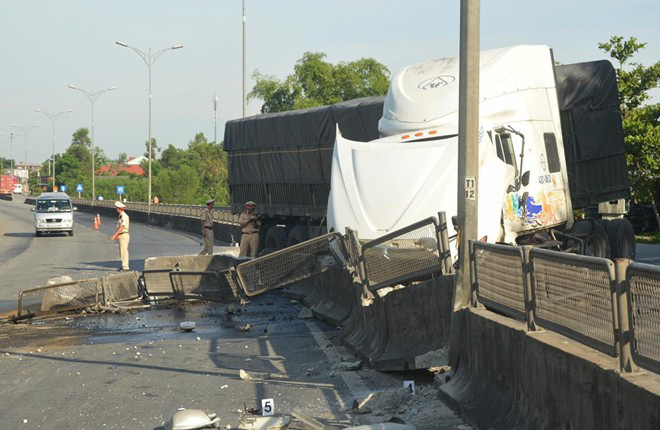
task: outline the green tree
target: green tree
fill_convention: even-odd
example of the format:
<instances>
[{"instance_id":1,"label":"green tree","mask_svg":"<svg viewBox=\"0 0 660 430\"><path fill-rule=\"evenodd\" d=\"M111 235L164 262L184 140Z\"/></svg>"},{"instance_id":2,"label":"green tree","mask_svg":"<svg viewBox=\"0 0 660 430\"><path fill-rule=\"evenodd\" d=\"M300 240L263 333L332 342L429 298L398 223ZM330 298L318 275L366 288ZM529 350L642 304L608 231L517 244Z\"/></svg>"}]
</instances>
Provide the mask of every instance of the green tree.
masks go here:
<instances>
[{"instance_id":1,"label":"green tree","mask_svg":"<svg viewBox=\"0 0 660 430\"><path fill-rule=\"evenodd\" d=\"M158 154L160 153L161 149L158 145L156 139L152 137L151 139L152 145L151 143L152 149L152 160L158 158ZM145 141L145 151L144 156L148 158L149 156L149 141Z\"/></svg>"},{"instance_id":2,"label":"green tree","mask_svg":"<svg viewBox=\"0 0 660 430\"><path fill-rule=\"evenodd\" d=\"M128 158L127 154L124 152L122 152L118 154L117 164L125 164Z\"/></svg>"},{"instance_id":3,"label":"green tree","mask_svg":"<svg viewBox=\"0 0 660 430\"><path fill-rule=\"evenodd\" d=\"M256 84L248 95L248 100L255 99L261 99L264 103L261 109L262 113L275 112L326 105L361 97L373 96L386 94L388 88L390 72L387 67L372 58L365 58L350 62L340 62L335 65L326 61L326 53L319 53L307 52L294 64L294 72L282 82L273 76L265 75L256 70L253 75Z\"/></svg>"},{"instance_id":4,"label":"green tree","mask_svg":"<svg viewBox=\"0 0 660 430\"><path fill-rule=\"evenodd\" d=\"M657 156L660 151L660 103L645 104L650 98L649 91L658 87L660 83L660 61L648 66L632 61L633 56L647 45L632 37L626 40L620 36L612 36L609 41L598 44L599 48L607 53L619 63L616 69L620 98L625 142L633 196L634 200L639 203L648 202L652 204L658 225L660 221L656 203L660 197L660 161Z\"/></svg>"}]
</instances>

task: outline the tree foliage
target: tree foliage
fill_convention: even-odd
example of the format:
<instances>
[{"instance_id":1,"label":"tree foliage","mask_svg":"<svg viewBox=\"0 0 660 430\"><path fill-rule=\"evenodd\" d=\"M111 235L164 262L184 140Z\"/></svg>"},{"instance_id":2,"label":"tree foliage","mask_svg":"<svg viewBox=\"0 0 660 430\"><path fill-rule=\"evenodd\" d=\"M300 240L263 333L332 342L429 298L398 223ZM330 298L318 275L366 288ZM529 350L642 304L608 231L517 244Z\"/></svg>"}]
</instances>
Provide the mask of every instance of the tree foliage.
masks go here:
<instances>
[{"instance_id":1,"label":"tree foliage","mask_svg":"<svg viewBox=\"0 0 660 430\"><path fill-rule=\"evenodd\" d=\"M248 100L255 99L261 99L264 103L261 109L261 113L276 112L326 105L356 98L372 96L385 95L388 89L390 72L387 67L372 58L364 58L351 62L340 62L334 65L325 60L327 54L321 53L306 52L294 65L294 72L282 82L273 76L263 74L257 70L252 74L256 84L248 95Z\"/></svg>"},{"instance_id":2,"label":"tree foliage","mask_svg":"<svg viewBox=\"0 0 660 430\"><path fill-rule=\"evenodd\" d=\"M660 103L646 104L650 99L649 91L658 87L660 83L660 61L648 66L632 61L633 56L647 45L632 37L626 40L620 36L612 36L609 41L598 44L599 48L607 53L619 63L616 69L623 121L624 136L633 195L636 202L641 203L652 203L654 207L660 196L660 161L657 156L660 151Z\"/></svg>"}]
</instances>

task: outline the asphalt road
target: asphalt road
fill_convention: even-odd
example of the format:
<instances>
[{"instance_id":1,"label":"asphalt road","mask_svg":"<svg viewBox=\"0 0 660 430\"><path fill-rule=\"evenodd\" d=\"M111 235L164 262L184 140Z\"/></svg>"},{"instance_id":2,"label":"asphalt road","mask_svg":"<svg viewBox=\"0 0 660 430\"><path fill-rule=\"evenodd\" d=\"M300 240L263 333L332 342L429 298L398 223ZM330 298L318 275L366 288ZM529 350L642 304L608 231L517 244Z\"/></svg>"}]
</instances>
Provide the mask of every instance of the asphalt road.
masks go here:
<instances>
[{"instance_id":1,"label":"asphalt road","mask_svg":"<svg viewBox=\"0 0 660 430\"><path fill-rule=\"evenodd\" d=\"M65 274L75 279L101 276L108 272L117 270L120 266L117 242L109 240L116 228L116 218L103 217L100 229L95 232L92 213L74 212L74 236L70 237L65 234L49 235L35 238L34 216L29 205L23 203L23 198L20 197L13 201L0 200L0 314L15 308L19 291L46 284L49 279ZM131 223L129 252L131 269L141 271L144 267L144 259L154 256L197 254L200 250L200 236L138 223Z\"/></svg>"}]
</instances>

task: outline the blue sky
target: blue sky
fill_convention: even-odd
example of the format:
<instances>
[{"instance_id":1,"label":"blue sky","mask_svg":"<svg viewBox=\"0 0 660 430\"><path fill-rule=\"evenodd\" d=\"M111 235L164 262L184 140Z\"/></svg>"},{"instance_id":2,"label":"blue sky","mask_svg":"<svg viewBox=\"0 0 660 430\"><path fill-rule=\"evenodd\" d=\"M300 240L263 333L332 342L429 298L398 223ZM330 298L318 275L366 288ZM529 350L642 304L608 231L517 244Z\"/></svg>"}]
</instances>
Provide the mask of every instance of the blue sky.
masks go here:
<instances>
[{"instance_id":1,"label":"blue sky","mask_svg":"<svg viewBox=\"0 0 660 430\"><path fill-rule=\"evenodd\" d=\"M117 39L144 50L183 44L184 49L164 53L153 68L153 135L163 148L170 144L183 148L199 130L213 138L212 94L219 94L218 139L224 134L224 122L241 116L241 0L2 0L2 20L0 26L2 69L0 81L0 132L10 132L10 124L25 125L42 124L28 135L28 162L43 162L51 152L51 121L33 110L37 108L49 111L74 110L57 121L56 152L62 152L70 142L71 135L78 127L91 126L90 104L83 95L66 87L70 83L88 90L117 86L118 90L101 95L96 104L96 144L112 158L122 151L134 156L142 152L147 138L147 67L133 51L114 44ZM325 52L332 63L370 56L385 64L393 73L405 65L458 54L459 1L316 0L247 0L247 67L249 77L254 70L284 78L305 51ZM481 1L481 48L486 49L521 44L544 44L553 48L557 60L567 63L606 58L596 45L613 35L632 36L649 43L637 60L645 65L660 60L660 2L648 0L610 1L581 0L529 1ZM14 157L23 160L23 137L14 140ZM0 139L0 156L9 156L9 145ZM249 104L249 114L258 113L259 102Z\"/></svg>"}]
</instances>

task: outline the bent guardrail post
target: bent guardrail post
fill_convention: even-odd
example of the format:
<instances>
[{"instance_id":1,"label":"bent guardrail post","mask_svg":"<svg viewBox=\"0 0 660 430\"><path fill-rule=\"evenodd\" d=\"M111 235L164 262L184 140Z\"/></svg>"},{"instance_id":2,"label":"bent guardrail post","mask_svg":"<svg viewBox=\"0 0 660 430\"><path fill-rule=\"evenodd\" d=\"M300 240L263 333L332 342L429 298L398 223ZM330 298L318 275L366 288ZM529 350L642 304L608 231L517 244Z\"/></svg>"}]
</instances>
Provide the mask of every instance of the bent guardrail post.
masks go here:
<instances>
[{"instance_id":1,"label":"bent guardrail post","mask_svg":"<svg viewBox=\"0 0 660 430\"><path fill-rule=\"evenodd\" d=\"M616 299L618 311L616 317L618 319L619 331L619 346L620 370L623 372L633 372L638 370L632 358L632 344L633 340L629 318L629 286L626 280L627 270L630 260L624 258L614 259L615 267L615 271Z\"/></svg>"},{"instance_id":2,"label":"bent guardrail post","mask_svg":"<svg viewBox=\"0 0 660 430\"><path fill-rule=\"evenodd\" d=\"M535 314L536 302L535 291L532 287L532 275L533 267L531 262L530 255L533 246L526 245L528 246L522 246L522 263L523 279L525 303L525 317L527 329L529 331L537 331L538 329L535 320Z\"/></svg>"},{"instance_id":3,"label":"bent guardrail post","mask_svg":"<svg viewBox=\"0 0 660 430\"><path fill-rule=\"evenodd\" d=\"M446 214L445 212L438 212L438 219L439 223L438 227L439 237L439 247L443 264L443 274L448 275L452 274L454 270L452 265L451 256L448 233ZM469 254L472 256L472 253ZM474 283L474 276L473 281Z\"/></svg>"},{"instance_id":4,"label":"bent guardrail post","mask_svg":"<svg viewBox=\"0 0 660 430\"><path fill-rule=\"evenodd\" d=\"M478 283L476 273L476 260L474 252L474 240L468 240L469 252L469 257L470 259L469 264L471 284L471 307L479 307L478 294Z\"/></svg>"}]
</instances>

